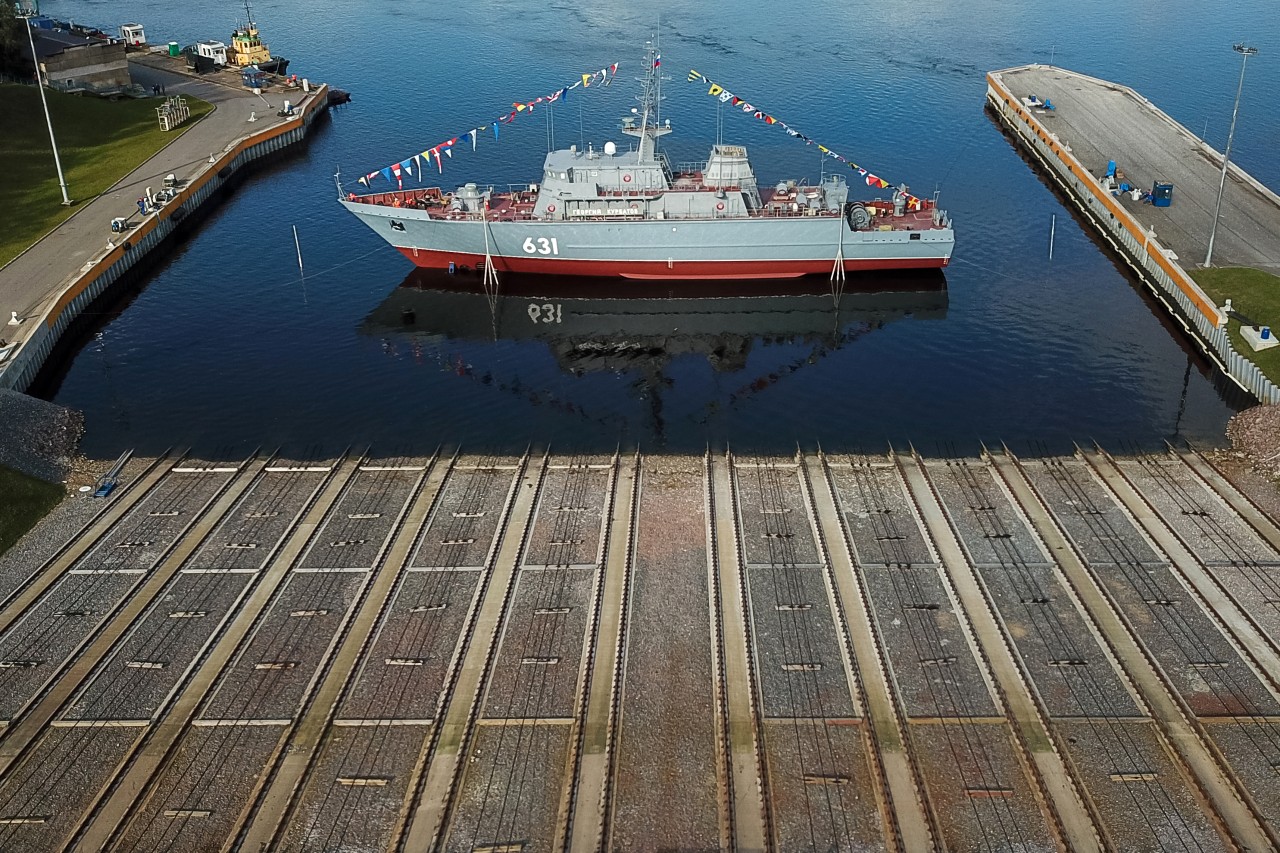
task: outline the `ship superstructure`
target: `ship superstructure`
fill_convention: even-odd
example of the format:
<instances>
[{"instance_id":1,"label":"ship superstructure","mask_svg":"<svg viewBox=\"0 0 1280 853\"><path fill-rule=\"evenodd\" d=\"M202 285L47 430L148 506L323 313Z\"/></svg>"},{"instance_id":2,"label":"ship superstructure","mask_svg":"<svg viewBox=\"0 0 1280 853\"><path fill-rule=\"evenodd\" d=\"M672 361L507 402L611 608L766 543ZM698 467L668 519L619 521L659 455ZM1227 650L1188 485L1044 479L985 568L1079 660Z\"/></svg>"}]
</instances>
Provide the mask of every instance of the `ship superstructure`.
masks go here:
<instances>
[{"instance_id":1,"label":"ship superstructure","mask_svg":"<svg viewBox=\"0 0 1280 853\"><path fill-rule=\"evenodd\" d=\"M251 66L255 66L264 71L281 75L285 75L289 60L282 57L272 56L268 45L263 42L258 29L253 21L247 0L245 4L246 18L245 25L234 30L227 51L228 63L242 68Z\"/></svg>"},{"instance_id":2,"label":"ship superstructure","mask_svg":"<svg viewBox=\"0 0 1280 853\"><path fill-rule=\"evenodd\" d=\"M541 183L502 192L470 182L451 192L431 188L341 196L344 206L419 266L433 268L492 266L493 270L564 275L618 276L639 279L714 279L785 278L838 271L945 267L955 242L949 216L929 200L911 206L904 186L887 199L851 201L848 183L837 174L814 184L790 180L760 188L743 145L715 144L705 162L673 169L657 144L673 128L660 118L661 80L651 47L639 105L624 121L620 132L637 140L631 150L621 151L613 142L551 151L546 155Z\"/></svg>"}]
</instances>

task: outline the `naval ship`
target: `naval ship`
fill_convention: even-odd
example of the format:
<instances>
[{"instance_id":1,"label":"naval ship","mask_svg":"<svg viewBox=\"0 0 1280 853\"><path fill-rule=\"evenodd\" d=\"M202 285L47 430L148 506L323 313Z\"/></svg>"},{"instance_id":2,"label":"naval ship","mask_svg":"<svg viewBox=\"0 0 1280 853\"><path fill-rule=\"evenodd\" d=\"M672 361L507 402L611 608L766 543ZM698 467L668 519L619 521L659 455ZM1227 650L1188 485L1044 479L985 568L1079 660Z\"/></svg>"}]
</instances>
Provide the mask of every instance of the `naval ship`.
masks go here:
<instances>
[{"instance_id":1,"label":"naval ship","mask_svg":"<svg viewBox=\"0 0 1280 853\"><path fill-rule=\"evenodd\" d=\"M743 145L715 144L706 162L674 170L657 144L673 129L660 116L662 74L649 47L639 104L622 123L621 132L637 141L625 152L612 142L582 150L575 145L547 153L541 182L500 192L470 182L451 192L430 188L361 194L339 191L339 202L419 267L443 269L489 268L496 272L617 277L654 280L777 279L865 270L943 268L950 262L955 236L949 215L930 200L915 200L900 186L889 199L851 200L849 184L839 175L827 176L817 184L788 180L760 187Z\"/></svg>"}]
</instances>

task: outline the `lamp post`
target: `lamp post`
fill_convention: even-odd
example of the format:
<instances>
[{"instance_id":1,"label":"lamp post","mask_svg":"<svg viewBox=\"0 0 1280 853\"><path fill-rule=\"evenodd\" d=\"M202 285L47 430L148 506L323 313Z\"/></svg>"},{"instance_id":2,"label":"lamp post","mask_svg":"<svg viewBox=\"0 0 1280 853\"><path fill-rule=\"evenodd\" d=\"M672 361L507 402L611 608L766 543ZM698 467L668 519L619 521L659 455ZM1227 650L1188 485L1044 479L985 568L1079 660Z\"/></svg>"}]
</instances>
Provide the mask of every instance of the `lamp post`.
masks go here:
<instances>
[{"instance_id":1,"label":"lamp post","mask_svg":"<svg viewBox=\"0 0 1280 853\"><path fill-rule=\"evenodd\" d=\"M67 186L63 174L44 88L34 43L34 38L29 18L23 22L27 29L38 86L51 142L59 183L61 189L63 205L70 205L71 201L68 196Z\"/></svg>"},{"instance_id":2,"label":"lamp post","mask_svg":"<svg viewBox=\"0 0 1280 853\"><path fill-rule=\"evenodd\" d=\"M1204 266L1211 266L1214 242L1220 212L1234 134L1247 61L1249 57L1257 54L1258 48L1238 43L1233 46L1233 50L1242 55L1242 64L1241 71L1226 148L1224 154L1220 183Z\"/></svg>"}]
</instances>

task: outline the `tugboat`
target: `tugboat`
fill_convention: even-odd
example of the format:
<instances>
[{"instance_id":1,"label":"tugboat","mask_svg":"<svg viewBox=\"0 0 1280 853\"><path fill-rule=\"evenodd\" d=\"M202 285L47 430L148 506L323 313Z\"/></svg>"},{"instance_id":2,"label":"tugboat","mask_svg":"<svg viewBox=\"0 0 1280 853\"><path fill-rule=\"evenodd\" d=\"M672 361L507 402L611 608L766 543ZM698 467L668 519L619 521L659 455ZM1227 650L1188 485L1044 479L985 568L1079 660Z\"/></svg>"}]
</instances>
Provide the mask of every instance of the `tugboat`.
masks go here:
<instances>
[{"instance_id":1,"label":"tugboat","mask_svg":"<svg viewBox=\"0 0 1280 853\"><path fill-rule=\"evenodd\" d=\"M247 25L233 31L227 51L228 64L242 68L255 65L263 72L284 76L290 60L272 55L268 46L262 40L255 24L252 19L248 0L245 3Z\"/></svg>"},{"instance_id":2,"label":"tugboat","mask_svg":"<svg viewBox=\"0 0 1280 853\"><path fill-rule=\"evenodd\" d=\"M825 273L843 276L844 271L943 268L950 261L955 239L950 217L929 200L913 200L901 186L890 199L853 200L843 177L829 175L818 185L782 180L774 186L760 187L743 145L715 144L706 163L673 170L656 144L673 128L657 114L662 100L656 52L650 45L639 108L623 122L621 132L636 139L637 146L626 152L609 140L600 148L556 150L546 155L541 183L505 192L468 183L449 194L437 188L340 195L340 204L421 268L481 267L503 272L616 277L645 280L775 279Z\"/></svg>"}]
</instances>

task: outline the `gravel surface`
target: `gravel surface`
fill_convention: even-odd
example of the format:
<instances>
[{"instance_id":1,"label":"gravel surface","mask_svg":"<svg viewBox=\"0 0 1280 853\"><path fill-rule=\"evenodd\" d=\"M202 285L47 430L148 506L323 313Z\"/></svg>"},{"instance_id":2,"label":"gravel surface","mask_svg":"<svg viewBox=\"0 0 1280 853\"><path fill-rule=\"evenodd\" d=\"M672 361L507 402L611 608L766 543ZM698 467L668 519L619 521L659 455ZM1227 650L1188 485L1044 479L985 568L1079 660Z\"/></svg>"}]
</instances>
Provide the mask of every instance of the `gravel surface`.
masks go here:
<instances>
[{"instance_id":1,"label":"gravel surface","mask_svg":"<svg viewBox=\"0 0 1280 853\"><path fill-rule=\"evenodd\" d=\"M644 461L628 605L607 850L719 848L717 716L708 591L706 485L701 459L656 457ZM928 469L964 542L983 562L977 569L1012 644L1027 663L1071 766L1106 824L1106 842L1116 849L1164 849L1180 840L1216 850L1222 841L1150 725L1103 718L1135 709L1031 531L986 469L970 460L979 488L966 488L941 461ZM795 566L817 557L808 510L790 461L759 470L750 461L735 468L749 550L761 563L746 568L763 711L815 717L766 720L763 757L780 849L877 849L883 844L861 724L821 717L852 712L824 570ZM907 717L998 714L930 546L892 466L852 467L846 460L832 470L860 558L859 579L881 633L894 703ZM1198 714L1280 713L1280 705L1124 512L1080 462L1032 459L1025 467L1054 515L1082 547L1091 571L1184 701ZM541 562L594 562L602 531L607 471L556 468L551 472L481 698L483 714L572 715L597 570L540 569ZM0 717L27 701L184 530L228 474L169 474L76 567L135 571L65 576L0 639L0 661L40 660L38 667L0 666ZM1006 724L911 722L906 738L951 849L1051 850L1051 840ZM418 569L403 573L340 716L420 718L433 714L449 661L458 654L482 573ZM550 848L573 729L565 724L499 727L486 722L475 729L444 847L470 853L474 844L525 842L525 851ZM367 576L364 572L294 573L215 686L204 718L290 716ZM199 850L221 847L283 731L277 726L194 728L167 762L155 797L138 802L120 849ZM399 811L409 770L423 747L423 726L331 728L288 837L289 849L356 850L380 847ZM67 715L97 718L151 714L252 575L181 575L95 672ZM51 729L0 786L0 818L43 810L47 825L0 825L0 851L56 849L142 729ZM511 485L510 469L454 473L436 508L415 562L431 565L484 562ZM207 568L256 567L319 481L318 474L266 474L211 534L196 560ZM383 541L415 475L368 472L359 477L317 532L311 565L362 565ZM0 562L0 595L16 589L124 490L104 502L73 494ZM1280 755L1280 725L1205 722L1232 771L1277 820L1280 802L1267 786ZM1280 631L1280 617L1258 612L1280 587L1271 564L1215 569L1225 586L1266 626ZM1196 494L1205 519L1239 532L1241 520L1207 493ZM1189 536L1197 516L1171 519L1206 560L1222 560L1221 542ZM1134 477L1165 516L1182 511L1159 495L1160 482L1138 470ZM387 777L385 787L337 786L337 775ZM1233 475L1277 493L1266 474L1236 463ZM165 808L209 808L210 818L163 817ZM1118 783L1108 774L1149 770L1156 780ZM783 671L781 662L822 662L821 671ZM123 668L124 660L161 660L165 670ZM296 661L294 670L252 670L263 661ZM1013 534L999 554L990 547L992 529ZM136 480L149 462L133 460L121 481ZM1047 661L1079 657L1087 667L1050 668ZM171 611L208 610L204 619L170 619ZM556 665L520 663L523 657L560 657ZM386 665L387 658L423 659L423 666ZM365 547L331 545L343 538L370 538ZM812 610L776 610L778 604L812 604ZM90 483L111 461L84 470ZM1054 480L1063 471L1083 492ZM227 545L260 542L253 553Z\"/></svg>"},{"instance_id":2,"label":"gravel surface","mask_svg":"<svg viewBox=\"0 0 1280 853\"><path fill-rule=\"evenodd\" d=\"M73 702L63 716L70 719L147 719L153 715L235 605L252 578L245 574L179 574L165 589L152 607L117 644L109 656L97 669L90 683ZM199 618L179 618L172 613L205 613ZM137 666L144 663L161 665L157 668Z\"/></svg>"},{"instance_id":3,"label":"gravel surface","mask_svg":"<svg viewBox=\"0 0 1280 853\"><path fill-rule=\"evenodd\" d=\"M529 536L524 562L525 566L557 566L595 563L598 559L605 502L608 497L610 471L577 467L569 470L554 469L548 472L544 481L534 526Z\"/></svg>"},{"instance_id":4,"label":"gravel surface","mask_svg":"<svg viewBox=\"0 0 1280 853\"><path fill-rule=\"evenodd\" d=\"M1209 736L1221 750L1228 764L1254 799L1264 819L1274 826L1280 819L1280 788L1275 783L1276 767L1280 765L1280 725L1270 722L1245 722L1232 725L1214 725L1205 727Z\"/></svg>"},{"instance_id":5,"label":"gravel surface","mask_svg":"<svg viewBox=\"0 0 1280 853\"><path fill-rule=\"evenodd\" d=\"M0 790L0 814L6 817L41 816L48 818L46 824L0 825L0 850L27 853L50 853L67 849L64 844L92 797L108 779L142 729L134 728L70 728L49 730L38 742L26 760L8 775Z\"/></svg>"},{"instance_id":6,"label":"gravel surface","mask_svg":"<svg viewBox=\"0 0 1280 853\"><path fill-rule=\"evenodd\" d=\"M414 765L428 735L428 728L419 726L378 726L374 727L337 727L330 730L316 766L311 773L297 810L289 819L281 849L314 853L348 853L386 850L390 845ZM342 785L336 780L370 777L385 780L385 785Z\"/></svg>"},{"instance_id":7,"label":"gravel surface","mask_svg":"<svg viewBox=\"0 0 1280 853\"><path fill-rule=\"evenodd\" d=\"M115 849L123 851L165 851L169 853L202 852L221 849L220 841L229 835L284 732L280 726L198 728L190 730L182 740L174 757L162 772L152 797L132 811L133 816ZM204 818L167 816L163 812L172 809L208 810L210 814Z\"/></svg>"},{"instance_id":8,"label":"gravel surface","mask_svg":"<svg viewBox=\"0 0 1280 853\"><path fill-rule=\"evenodd\" d=\"M503 516L503 509L511 489L514 470L486 468L477 470L456 469L449 477L438 500L427 529L410 564L415 567L480 567L484 565Z\"/></svg>"},{"instance_id":9,"label":"gravel surface","mask_svg":"<svg viewBox=\"0 0 1280 853\"><path fill-rule=\"evenodd\" d=\"M989 850L1046 853L1057 849L1014 751L1011 732L1006 725L959 723L952 721L946 725L912 724L910 735L931 802L937 810L946 848L952 850ZM983 790L1012 791L1006 796L981 796Z\"/></svg>"},{"instance_id":10,"label":"gravel surface","mask_svg":"<svg viewBox=\"0 0 1280 853\"><path fill-rule=\"evenodd\" d=\"M1225 849L1222 841L1196 803L1197 799L1181 772L1171 764L1158 738L1157 729L1151 723L1128 721L1057 721L1054 725L1065 747L1066 757L1093 801L1107 836L1108 848L1127 851L1212 851ZM1111 778L1114 773L1155 773L1151 781L1116 781Z\"/></svg>"},{"instance_id":11,"label":"gravel surface","mask_svg":"<svg viewBox=\"0 0 1280 853\"><path fill-rule=\"evenodd\" d=\"M111 570L150 570L160 561L174 544L185 535L195 519L233 475L222 473L170 473L128 512L91 552L76 564L76 569Z\"/></svg>"},{"instance_id":12,"label":"gravel surface","mask_svg":"<svg viewBox=\"0 0 1280 853\"><path fill-rule=\"evenodd\" d=\"M0 669L0 718L9 719L34 697L79 644L95 629L139 581L140 575L71 575L63 578L18 622L0 639L0 660L36 664L32 666L10 666ZM86 615L57 615L73 613Z\"/></svg>"},{"instance_id":13,"label":"gravel surface","mask_svg":"<svg viewBox=\"0 0 1280 853\"><path fill-rule=\"evenodd\" d=\"M992 470L979 462L966 460L952 463L931 463L926 466L928 474L944 506L963 548L975 564L1000 566L1015 562L1023 565L1048 563L1033 533L1023 522L994 481Z\"/></svg>"},{"instance_id":14,"label":"gravel surface","mask_svg":"<svg viewBox=\"0 0 1280 853\"><path fill-rule=\"evenodd\" d=\"M262 617L249 642L221 675L215 694L208 701L201 716L206 719L287 719L295 715L305 690L324 658L344 616L366 579L365 573L343 573L293 574L266 615ZM280 663L293 667L288 669L256 669L256 664ZM297 617L292 613L328 611Z\"/></svg>"},{"instance_id":15,"label":"gravel surface","mask_svg":"<svg viewBox=\"0 0 1280 853\"><path fill-rule=\"evenodd\" d=\"M989 715L998 712L963 628L961 617L933 567L904 567L864 569L865 590L882 635L894 685L908 716Z\"/></svg>"},{"instance_id":16,"label":"gravel surface","mask_svg":"<svg viewBox=\"0 0 1280 853\"><path fill-rule=\"evenodd\" d=\"M765 726L764 742L769 774L769 791L781 851L827 851L831 853L868 853L885 849L885 830L880 817L872 776L859 725L832 725L819 720L770 720ZM822 785L821 779L832 780Z\"/></svg>"},{"instance_id":17,"label":"gravel surface","mask_svg":"<svg viewBox=\"0 0 1280 853\"><path fill-rule=\"evenodd\" d=\"M1208 565L1246 562L1275 561L1278 556L1229 505L1196 479L1181 460L1163 457L1153 460L1120 460L1118 466L1163 519L1202 562Z\"/></svg>"},{"instance_id":18,"label":"gravel surface","mask_svg":"<svg viewBox=\"0 0 1280 853\"><path fill-rule=\"evenodd\" d=\"M188 561L186 567L214 569L259 569L291 528L299 511L321 483L323 475L316 473L266 473L255 483Z\"/></svg>"},{"instance_id":19,"label":"gravel surface","mask_svg":"<svg viewBox=\"0 0 1280 853\"><path fill-rule=\"evenodd\" d=\"M400 512L411 496L418 472L396 471L360 472L350 484L338 504L328 515L323 527L301 561L301 566L308 568L369 568L373 566Z\"/></svg>"},{"instance_id":20,"label":"gravel surface","mask_svg":"<svg viewBox=\"0 0 1280 853\"><path fill-rule=\"evenodd\" d=\"M489 718L571 717L574 713L585 635L591 616L592 596L597 572L586 569L562 569L521 570L504 618L503 637L490 674L483 715Z\"/></svg>"},{"instance_id":21,"label":"gravel surface","mask_svg":"<svg viewBox=\"0 0 1280 853\"><path fill-rule=\"evenodd\" d=\"M696 460L653 459L646 464L642 476L626 638L625 667L616 751L617 773L609 850L620 851L644 849L695 851L719 850L716 728L709 606L704 473Z\"/></svg>"},{"instance_id":22,"label":"gravel surface","mask_svg":"<svg viewBox=\"0 0 1280 853\"><path fill-rule=\"evenodd\" d=\"M558 824L556 819L568 750L570 727L566 725L516 725L512 726L480 726L472 742L447 839L441 848L452 853L472 853L476 848L491 845L522 844L521 853L550 853Z\"/></svg>"},{"instance_id":23,"label":"gravel surface","mask_svg":"<svg viewBox=\"0 0 1280 853\"><path fill-rule=\"evenodd\" d=\"M820 560L802 491L797 467L787 464L774 465L765 460L758 461L744 460L734 464L734 482L737 492L737 507L742 523L742 548L747 565L816 565Z\"/></svg>"},{"instance_id":24,"label":"gravel surface","mask_svg":"<svg viewBox=\"0 0 1280 853\"><path fill-rule=\"evenodd\" d=\"M361 663L353 686L342 701L339 712L343 718L412 719L430 719L436 715L450 664L459 653L466 619L474 606L482 573L474 570L409 572L401 578L401 585L376 631L376 637ZM422 660L422 665L387 664L399 660Z\"/></svg>"},{"instance_id":25,"label":"gravel surface","mask_svg":"<svg viewBox=\"0 0 1280 853\"><path fill-rule=\"evenodd\" d=\"M1042 567L1025 567L1019 570L977 569L1011 640L1031 677L1048 713L1052 716L1135 714L1138 709L1053 570ZM1085 665L1062 665L1066 661L1084 661Z\"/></svg>"},{"instance_id":26,"label":"gravel surface","mask_svg":"<svg viewBox=\"0 0 1280 853\"><path fill-rule=\"evenodd\" d=\"M837 498L844 514L858 562L862 565L886 565L902 563L929 564L933 558L905 494L896 467L856 461L851 464L832 462L832 474Z\"/></svg>"},{"instance_id":27,"label":"gravel surface","mask_svg":"<svg viewBox=\"0 0 1280 853\"><path fill-rule=\"evenodd\" d=\"M1251 469L1270 478L1273 482L1280 478L1280 405L1260 405L1238 413L1228 422L1227 435L1232 443L1232 451L1242 454Z\"/></svg>"},{"instance_id":28,"label":"gravel surface","mask_svg":"<svg viewBox=\"0 0 1280 853\"><path fill-rule=\"evenodd\" d=\"M758 680L764 715L780 717L846 717L856 715L848 675L841 652L839 639L821 568L773 567L750 568L746 573Z\"/></svg>"},{"instance_id":29,"label":"gravel surface","mask_svg":"<svg viewBox=\"0 0 1280 853\"><path fill-rule=\"evenodd\" d=\"M1106 587L1149 652L1154 656L1173 687L1197 715L1276 713L1277 705L1273 696L1247 665L1213 622L1167 567L1157 568L1122 566L1095 568L1095 575ZM1197 667L1193 663L1213 665Z\"/></svg>"},{"instance_id":30,"label":"gravel surface","mask_svg":"<svg viewBox=\"0 0 1280 853\"><path fill-rule=\"evenodd\" d=\"M50 559L68 543L77 538L92 520L122 495L130 483L143 473L153 460L137 458L129 460L120 474L120 486L106 499L94 498L89 494L70 489L66 498L17 543L0 557L0 597L6 597L41 570ZM91 484L111 467L112 462L80 460L85 466L78 478L88 477L83 484Z\"/></svg>"},{"instance_id":31,"label":"gravel surface","mask_svg":"<svg viewBox=\"0 0 1280 853\"><path fill-rule=\"evenodd\" d=\"M1160 559L1124 511L1096 479L1087 463L1077 459L1064 460L1024 460L1023 467L1029 480L1085 560L1092 566L1120 562L1157 564Z\"/></svg>"},{"instance_id":32,"label":"gravel surface","mask_svg":"<svg viewBox=\"0 0 1280 853\"><path fill-rule=\"evenodd\" d=\"M1227 434L1232 442L1232 449L1203 451L1212 463L1238 488L1247 495L1273 519L1280 523L1280 405L1256 406L1239 413L1228 423Z\"/></svg>"},{"instance_id":33,"label":"gravel surface","mask_svg":"<svg viewBox=\"0 0 1280 853\"><path fill-rule=\"evenodd\" d=\"M75 463L78 443L83 431L83 414L9 389L0 389L0 422L5 426L0 432L0 464L52 483L61 483L69 478Z\"/></svg>"}]
</instances>

